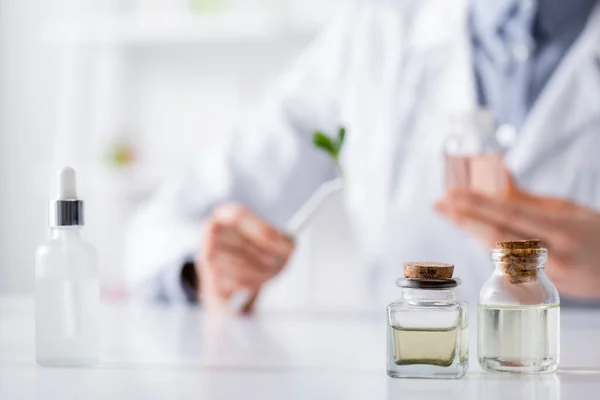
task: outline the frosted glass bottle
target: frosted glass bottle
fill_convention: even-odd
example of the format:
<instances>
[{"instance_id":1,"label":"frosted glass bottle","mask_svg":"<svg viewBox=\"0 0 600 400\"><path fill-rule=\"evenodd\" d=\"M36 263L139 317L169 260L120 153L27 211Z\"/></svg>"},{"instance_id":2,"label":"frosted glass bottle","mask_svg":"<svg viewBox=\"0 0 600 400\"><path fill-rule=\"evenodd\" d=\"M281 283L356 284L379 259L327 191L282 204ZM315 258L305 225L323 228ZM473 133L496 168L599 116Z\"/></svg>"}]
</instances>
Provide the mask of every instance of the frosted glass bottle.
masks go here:
<instances>
[{"instance_id":1,"label":"frosted glass bottle","mask_svg":"<svg viewBox=\"0 0 600 400\"><path fill-rule=\"evenodd\" d=\"M58 173L59 189L58 199L50 203L50 217L51 237L46 243L39 247L36 253L35 282L35 322L36 358L39 365L59 367L89 366L97 362L98 354L98 334L97 330L99 305L99 285L97 269L97 259L95 249L81 238L80 233L83 222L83 202L77 199L75 188L75 173L71 168L65 168Z\"/></svg>"}]
</instances>

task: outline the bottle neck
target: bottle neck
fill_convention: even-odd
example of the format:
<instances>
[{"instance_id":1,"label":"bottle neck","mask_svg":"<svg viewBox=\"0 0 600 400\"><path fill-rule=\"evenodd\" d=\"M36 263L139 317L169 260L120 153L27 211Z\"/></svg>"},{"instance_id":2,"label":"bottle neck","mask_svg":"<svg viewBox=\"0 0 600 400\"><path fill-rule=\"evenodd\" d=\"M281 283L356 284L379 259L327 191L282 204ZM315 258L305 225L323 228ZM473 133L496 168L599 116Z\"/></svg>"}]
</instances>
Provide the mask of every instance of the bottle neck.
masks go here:
<instances>
[{"instance_id":1,"label":"bottle neck","mask_svg":"<svg viewBox=\"0 0 600 400\"><path fill-rule=\"evenodd\" d=\"M507 267L507 263L499 262L495 262L493 263L494 267L494 273L501 274L508 274L510 270ZM543 274L545 266L545 263L536 263L534 264L529 264L528 267L532 268L530 269L535 269L538 273L542 272Z\"/></svg>"},{"instance_id":2,"label":"bottle neck","mask_svg":"<svg viewBox=\"0 0 600 400\"><path fill-rule=\"evenodd\" d=\"M517 266L517 268L512 268L505 263L495 262L494 265L494 275L506 278L510 283L517 284L537 281L540 277L545 276L544 268L545 264L543 263L530 264L525 266Z\"/></svg>"},{"instance_id":3,"label":"bottle neck","mask_svg":"<svg viewBox=\"0 0 600 400\"><path fill-rule=\"evenodd\" d=\"M59 227L50 227L50 234L52 239L64 239L69 238L80 237L81 227L79 226L63 226Z\"/></svg>"},{"instance_id":4,"label":"bottle neck","mask_svg":"<svg viewBox=\"0 0 600 400\"><path fill-rule=\"evenodd\" d=\"M491 251L492 261L495 267L495 274L506 276L511 284L518 284L536 281L539 275L544 275L544 267L547 260L547 250L542 248L536 248L532 249L495 249Z\"/></svg>"},{"instance_id":5,"label":"bottle neck","mask_svg":"<svg viewBox=\"0 0 600 400\"><path fill-rule=\"evenodd\" d=\"M401 298L402 300L411 301L428 302L449 301L456 300L455 288L445 289L437 289L435 290L423 289L403 288Z\"/></svg>"}]
</instances>

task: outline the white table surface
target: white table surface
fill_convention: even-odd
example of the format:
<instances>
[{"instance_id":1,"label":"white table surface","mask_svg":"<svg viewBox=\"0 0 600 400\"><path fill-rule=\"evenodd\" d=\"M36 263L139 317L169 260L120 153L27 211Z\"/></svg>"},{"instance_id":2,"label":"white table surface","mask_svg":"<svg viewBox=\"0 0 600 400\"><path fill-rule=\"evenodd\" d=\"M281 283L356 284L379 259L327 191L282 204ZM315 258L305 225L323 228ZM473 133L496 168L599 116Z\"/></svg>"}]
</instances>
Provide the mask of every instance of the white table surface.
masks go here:
<instances>
[{"instance_id":1,"label":"white table surface","mask_svg":"<svg viewBox=\"0 0 600 400\"><path fill-rule=\"evenodd\" d=\"M48 398L53 399L255 399L481 399L492 400L541 399L545 400L600 399L600 312L563 310L562 321L561 365L558 374L539 376L500 375L483 373L476 364L475 325L471 323L471 366L467 377L461 380L395 380L387 378L385 371L385 319L382 314L284 311L260 314L251 318L225 318L204 315L198 308L143 307L138 305L104 305L101 316L102 328L101 364L91 369L55 369L39 367L34 361L33 304L29 299L0 298L0 399Z\"/></svg>"}]
</instances>

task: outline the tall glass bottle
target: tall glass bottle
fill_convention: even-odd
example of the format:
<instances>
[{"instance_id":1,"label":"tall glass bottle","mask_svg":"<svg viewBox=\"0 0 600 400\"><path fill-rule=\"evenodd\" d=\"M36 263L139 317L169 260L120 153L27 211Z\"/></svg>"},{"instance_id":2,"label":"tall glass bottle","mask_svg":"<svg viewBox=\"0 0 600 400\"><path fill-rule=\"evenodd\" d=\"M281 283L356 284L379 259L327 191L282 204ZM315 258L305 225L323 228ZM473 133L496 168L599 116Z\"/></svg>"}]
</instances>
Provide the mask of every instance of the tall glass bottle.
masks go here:
<instances>
[{"instance_id":1,"label":"tall glass bottle","mask_svg":"<svg viewBox=\"0 0 600 400\"><path fill-rule=\"evenodd\" d=\"M390 377L399 378L462 378L468 369L468 320L466 303L456 299L455 290L460 283L460 279L451 279L454 267L446 263L420 263L405 263L404 268L405 279L398 279L397 284L402 290L400 299L390 304L387 309L388 324L387 335L387 372Z\"/></svg>"},{"instance_id":2,"label":"tall glass bottle","mask_svg":"<svg viewBox=\"0 0 600 400\"><path fill-rule=\"evenodd\" d=\"M50 217L51 239L37 249L35 273L35 322L36 358L39 365L62 367L86 366L96 363L98 355L98 334L99 288L96 255L95 249L81 238L80 233L83 222L83 202L77 198L75 183L75 171L67 167L58 172L58 197L50 203Z\"/></svg>"},{"instance_id":3,"label":"tall glass bottle","mask_svg":"<svg viewBox=\"0 0 600 400\"><path fill-rule=\"evenodd\" d=\"M487 371L521 373L539 373L555 371L559 363L560 327L560 304L558 292L544 272L544 266L548 256L547 250L540 247L540 240L498 242L496 249L492 250L491 255L495 270L481 290L478 309L478 356L481 367Z\"/></svg>"},{"instance_id":4,"label":"tall glass bottle","mask_svg":"<svg viewBox=\"0 0 600 400\"><path fill-rule=\"evenodd\" d=\"M487 194L494 194L504 191L506 183L503 161L503 148L497 140L492 112L481 109L474 111L456 115L451 122L450 132L444 144L445 160L445 179L447 188L465 188Z\"/></svg>"}]
</instances>

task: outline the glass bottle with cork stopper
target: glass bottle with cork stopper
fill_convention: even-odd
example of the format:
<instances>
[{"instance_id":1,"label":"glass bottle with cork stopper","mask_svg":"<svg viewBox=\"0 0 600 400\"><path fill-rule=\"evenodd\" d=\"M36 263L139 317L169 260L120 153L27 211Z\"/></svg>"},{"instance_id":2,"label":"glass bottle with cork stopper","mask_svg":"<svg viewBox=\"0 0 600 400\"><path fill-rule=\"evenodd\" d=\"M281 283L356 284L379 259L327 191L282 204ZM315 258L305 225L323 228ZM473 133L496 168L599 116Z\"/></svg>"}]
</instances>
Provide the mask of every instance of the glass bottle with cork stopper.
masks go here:
<instances>
[{"instance_id":1,"label":"glass bottle with cork stopper","mask_svg":"<svg viewBox=\"0 0 600 400\"><path fill-rule=\"evenodd\" d=\"M540 240L497 242L496 249L491 250L491 257L495 267L493 274L483 286L480 294L478 310L478 358L481 366L485 371L522 373L542 373L555 371L559 362L560 299L557 290L544 272L544 267L548 257L548 251L540 246Z\"/></svg>"},{"instance_id":2,"label":"glass bottle with cork stopper","mask_svg":"<svg viewBox=\"0 0 600 400\"><path fill-rule=\"evenodd\" d=\"M390 304L387 309L388 324L387 333L387 372L389 376L397 378L462 378L468 369L468 327L467 304L456 299L455 291L462 281L453 277L454 266L449 264L425 262L410 262L404 264L404 278L398 279L397 284L402 290L400 299Z\"/></svg>"}]
</instances>

